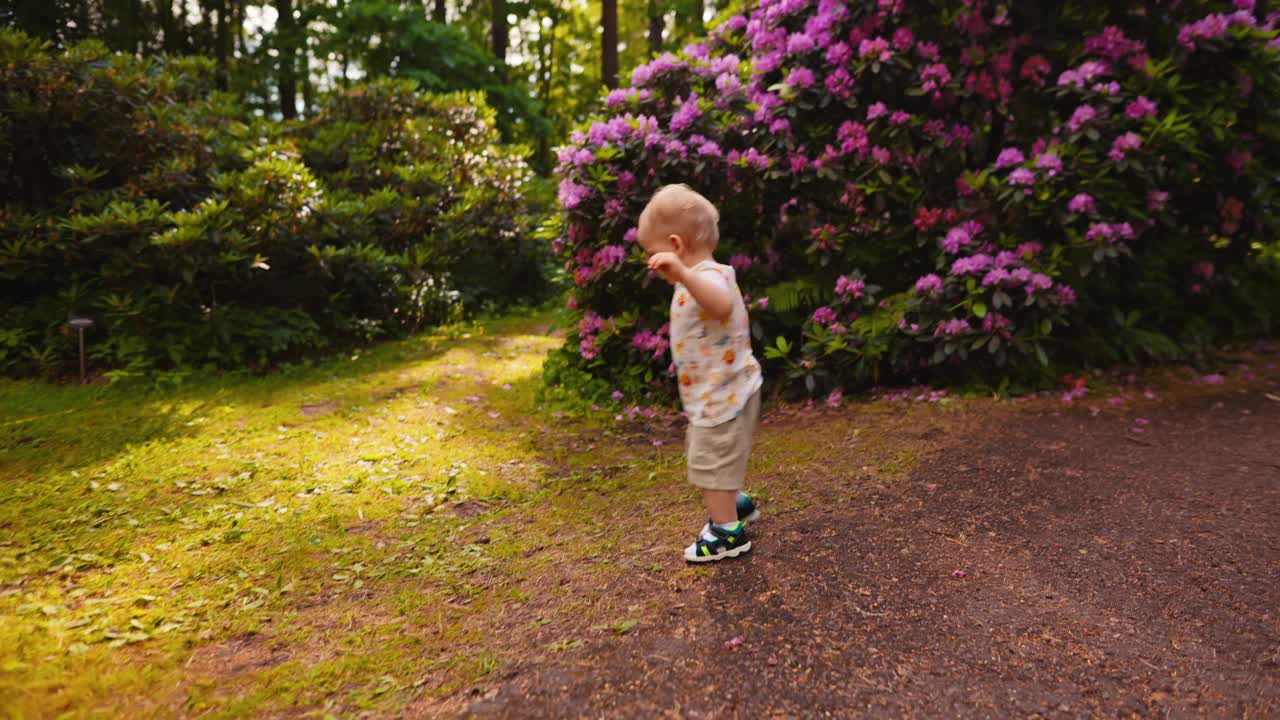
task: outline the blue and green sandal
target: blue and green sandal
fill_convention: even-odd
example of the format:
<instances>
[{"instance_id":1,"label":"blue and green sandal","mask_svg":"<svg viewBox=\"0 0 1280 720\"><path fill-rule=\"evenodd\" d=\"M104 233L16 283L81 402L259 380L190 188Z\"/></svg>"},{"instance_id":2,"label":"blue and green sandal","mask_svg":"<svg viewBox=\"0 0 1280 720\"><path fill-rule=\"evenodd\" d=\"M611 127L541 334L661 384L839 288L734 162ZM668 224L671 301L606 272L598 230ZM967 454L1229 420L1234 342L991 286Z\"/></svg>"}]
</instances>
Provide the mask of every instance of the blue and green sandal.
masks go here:
<instances>
[{"instance_id":1,"label":"blue and green sandal","mask_svg":"<svg viewBox=\"0 0 1280 720\"><path fill-rule=\"evenodd\" d=\"M684 554L686 561L697 563L718 561L725 558L734 557L750 551L751 543L747 535L744 523L738 522L735 528L729 530L713 524L706 526L692 545L686 548Z\"/></svg>"},{"instance_id":2,"label":"blue and green sandal","mask_svg":"<svg viewBox=\"0 0 1280 720\"><path fill-rule=\"evenodd\" d=\"M740 522L751 523L760 519L761 515L754 501L750 496L743 492L738 492L737 497L737 516Z\"/></svg>"}]
</instances>

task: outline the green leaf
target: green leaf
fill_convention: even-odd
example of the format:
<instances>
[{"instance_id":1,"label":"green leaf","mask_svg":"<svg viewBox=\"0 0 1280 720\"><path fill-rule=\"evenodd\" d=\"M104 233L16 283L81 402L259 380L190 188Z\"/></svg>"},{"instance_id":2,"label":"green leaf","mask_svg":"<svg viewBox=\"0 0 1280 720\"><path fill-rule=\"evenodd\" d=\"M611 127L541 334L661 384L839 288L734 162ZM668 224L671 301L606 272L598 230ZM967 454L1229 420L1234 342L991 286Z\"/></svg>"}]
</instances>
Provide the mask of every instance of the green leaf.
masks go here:
<instances>
[{"instance_id":1,"label":"green leaf","mask_svg":"<svg viewBox=\"0 0 1280 720\"><path fill-rule=\"evenodd\" d=\"M977 318L981 319L985 318L988 312L988 308L984 302L979 301L974 304L972 309L973 313Z\"/></svg>"}]
</instances>

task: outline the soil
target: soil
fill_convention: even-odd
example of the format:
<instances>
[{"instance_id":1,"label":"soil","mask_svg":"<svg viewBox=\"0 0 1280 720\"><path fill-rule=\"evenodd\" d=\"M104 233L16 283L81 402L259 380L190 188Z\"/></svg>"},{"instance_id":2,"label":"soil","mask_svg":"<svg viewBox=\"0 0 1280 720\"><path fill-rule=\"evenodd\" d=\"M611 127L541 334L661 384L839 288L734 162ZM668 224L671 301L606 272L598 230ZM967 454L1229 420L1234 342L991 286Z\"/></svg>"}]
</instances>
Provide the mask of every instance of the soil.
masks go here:
<instances>
[{"instance_id":1,"label":"soil","mask_svg":"<svg viewBox=\"0 0 1280 720\"><path fill-rule=\"evenodd\" d=\"M662 610L630 632L550 655L537 648L452 710L477 718L578 717L641 718L900 717L990 718L1193 717L1280 717L1280 374L1273 370L1244 384L1200 389L1179 399L1130 403L1125 408L1067 405L1055 398L1016 403L975 403L945 421L946 431L917 428L914 438L927 450L904 480L888 483L833 467L818 475L792 478L812 500L802 509L770 514L751 528L752 554L714 565L702 582L661 584L638 579L600 593L635 592L636 601L658 599ZM761 427L762 438L793 421L776 421Z\"/></svg>"}]
</instances>

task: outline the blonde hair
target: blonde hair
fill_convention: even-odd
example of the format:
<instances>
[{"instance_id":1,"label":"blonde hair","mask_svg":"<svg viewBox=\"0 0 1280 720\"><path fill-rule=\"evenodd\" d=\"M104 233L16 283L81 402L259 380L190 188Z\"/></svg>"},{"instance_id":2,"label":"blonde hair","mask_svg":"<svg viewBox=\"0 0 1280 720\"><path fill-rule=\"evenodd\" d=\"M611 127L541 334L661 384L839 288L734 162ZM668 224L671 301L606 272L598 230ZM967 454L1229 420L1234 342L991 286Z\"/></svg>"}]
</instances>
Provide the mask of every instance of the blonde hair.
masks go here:
<instances>
[{"instance_id":1,"label":"blonde hair","mask_svg":"<svg viewBox=\"0 0 1280 720\"><path fill-rule=\"evenodd\" d=\"M672 184L664 186L656 191L641 214L638 227L641 240L651 237L665 237L672 234L677 234L696 242L706 243L708 250L715 250L719 239L719 212L713 204L686 184Z\"/></svg>"}]
</instances>

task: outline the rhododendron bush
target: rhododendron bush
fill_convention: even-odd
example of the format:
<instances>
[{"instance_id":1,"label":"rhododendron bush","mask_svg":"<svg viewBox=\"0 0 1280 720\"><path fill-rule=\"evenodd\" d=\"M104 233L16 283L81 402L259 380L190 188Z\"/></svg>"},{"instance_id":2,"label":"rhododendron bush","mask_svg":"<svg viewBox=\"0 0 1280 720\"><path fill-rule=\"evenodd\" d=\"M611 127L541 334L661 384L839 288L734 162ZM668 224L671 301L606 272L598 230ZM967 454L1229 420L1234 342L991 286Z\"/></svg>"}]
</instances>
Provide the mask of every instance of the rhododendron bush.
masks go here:
<instances>
[{"instance_id":1,"label":"rhododendron bush","mask_svg":"<svg viewBox=\"0 0 1280 720\"><path fill-rule=\"evenodd\" d=\"M650 194L663 183L687 182L720 206L722 241L717 256L735 266L772 379L813 394L891 377L997 378L1012 373L1046 373L1055 362L1110 362L1193 351L1226 336L1267 332L1280 301L1276 288L1277 171L1280 136L1280 13L1268 13L1251 2L1075 3L1053 10L1032 3L763 0L747 13L727 19L703 42L638 67L628 87L608 94L608 117L575 134L558 156L564 231L554 244L575 284L568 300L575 324L565 349L548 367L553 383L588 372L599 390L669 387L666 319L669 287L646 270L636 241L635 222Z\"/></svg>"}]
</instances>

